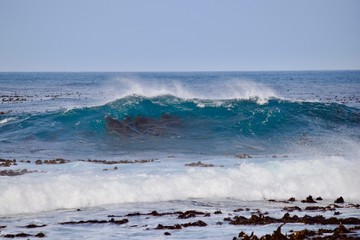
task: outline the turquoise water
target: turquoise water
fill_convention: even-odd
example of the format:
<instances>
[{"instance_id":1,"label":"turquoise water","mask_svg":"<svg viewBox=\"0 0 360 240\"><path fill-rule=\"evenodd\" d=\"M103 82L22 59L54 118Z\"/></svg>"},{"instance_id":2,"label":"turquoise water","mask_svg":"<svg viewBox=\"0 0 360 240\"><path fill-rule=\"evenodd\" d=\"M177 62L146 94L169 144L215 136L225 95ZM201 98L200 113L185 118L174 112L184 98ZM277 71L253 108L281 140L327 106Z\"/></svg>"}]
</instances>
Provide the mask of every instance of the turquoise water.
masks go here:
<instances>
[{"instance_id":1,"label":"turquoise water","mask_svg":"<svg viewBox=\"0 0 360 240\"><path fill-rule=\"evenodd\" d=\"M0 81L2 100L0 118L0 141L2 145L0 155L4 157L47 157L53 155L63 155L70 159L79 158L85 154L95 157L107 157L107 153L123 155L150 150L162 152L177 152L219 154L236 154L240 152L255 154L271 154L294 151L294 144L304 145L318 145L322 148L332 148L331 135L359 142L360 112L359 108L360 72L312 72L194 73L0 73ZM105 121L106 115L122 123L127 118L132 120L132 132L125 134L110 128ZM168 124L160 119L162 115L167 115L176 120L176 124ZM136 117L148 122L138 126L133 125ZM15 96L12 101L6 101Z\"/></svg>"},{"instance_id":2,"label":"turquoise water","mask_svg":"<svg viewBox=\"0 0 360 240\"><path fill-rule=\"evenodd\" d=\"M143 212L154 210L172 211L195 209L212 212L221 209L230 215L236 207L249 207L254 211L259 208L276 216L283 215L282 206L270 206L266 199L302 199L309 195L324 197L328 204L341 195L348 201L359 203L360 167L360 71L326 71L321 72L237 72L165 73L0 73L0 158L17 159L16 164L0 169L18 171L27 168L28 174L13 176L0 176L0 225L6 225L1 234L19 232L19 224L40 223L49 224L42 229L50 239L70 239L80 235L92 240L101 238L164 239L163 233L153 229L160 223L177 222L174 218L156 219L129 218L130 223L115 229L110 226L95 228L91 225L68 227L58 224L70 220L102 219L117 212L125 215L136 210ZM173 234L174 239L197 239L201 238L230 239L240 231L229 224L217 225L223 217L203 218L209 225L205 230L198 228ZM43 160L61 158L70 161L63 164L35 164L35 160ZM348 209L343 216L359 217L357 209ZM273 232L274 225L255 230L261 232ZM119 161L111 165L87 160ZM199 161L209 167L191 167Z\"/></svg>"}]
</instances>

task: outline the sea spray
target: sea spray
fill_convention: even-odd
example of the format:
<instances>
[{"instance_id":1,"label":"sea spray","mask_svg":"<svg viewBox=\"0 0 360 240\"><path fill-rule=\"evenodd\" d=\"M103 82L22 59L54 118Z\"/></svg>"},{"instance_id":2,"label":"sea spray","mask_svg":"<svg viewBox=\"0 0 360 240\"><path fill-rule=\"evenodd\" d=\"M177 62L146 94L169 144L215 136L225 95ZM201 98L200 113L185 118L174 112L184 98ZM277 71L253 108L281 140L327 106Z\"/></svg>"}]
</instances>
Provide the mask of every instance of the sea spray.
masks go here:
<instances>
[{"instance_id":1,"label":"sea spray","mask_svg":"<svg viewBox=\"0 0 360 240\"><path fill-rule=\"evenodd\" d=\"M333 156L320 159L296 159L276 160L263 162L251 161L241 161L238 166L230 167L195 168L186 168L180 163L176 172L170 171L166 174L162 172L149 173L146 169L151 166L146 166L142 169L128 168L117 171L102 171L101 166L88 168L90 163L71 163L52 168L48 167L42 168L47 172L31 173L19 178L2 177L0 184L2 191L0 198L0 215L14 214L56 210L61 209L94 207L111 204L138 202L153 202L202 198L208 199L219 198L231 198L242 200L286 199L290 197L301 199L310 194L328 199L334 199L340 195L350 201L360 200L360 193L356 190L360 183L358 161L345 160L343 157ZM166 171L169 167L165 163L152 163ZM66 170L75 166L79 169L70 171Z\"/></svg>"}]
</instances>

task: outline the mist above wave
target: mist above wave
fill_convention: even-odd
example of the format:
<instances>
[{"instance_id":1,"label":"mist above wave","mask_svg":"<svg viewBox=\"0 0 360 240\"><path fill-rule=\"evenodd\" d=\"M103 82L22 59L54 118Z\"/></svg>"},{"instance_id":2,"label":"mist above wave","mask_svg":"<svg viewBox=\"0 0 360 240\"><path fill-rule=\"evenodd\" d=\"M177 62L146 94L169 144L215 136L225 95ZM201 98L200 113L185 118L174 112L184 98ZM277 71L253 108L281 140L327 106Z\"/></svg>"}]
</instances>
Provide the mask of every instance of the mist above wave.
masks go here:
<instances>
[{"instance_id":1,"label":"mist above wave","mask_svg":"<svg viewBox=\"0 0 360 240\"><path fill-rule=\"evenodd\" d=\"M222 81L208 81L204 80L200 83L192 82L188 83L174 80L163 81L155 80L147 80L132 78L119 78L111 81L104 86L106 92L109 92L113 100L122 98L133 95L148 97L156 97L166 95L171 95L179 98L188 99L216 99L220 100L229 99L257 99L260 104L271 98L277 98L278 94L272 89L264 84L258 83L252 81L235 79Z\"/></svg>"}]
</instances>

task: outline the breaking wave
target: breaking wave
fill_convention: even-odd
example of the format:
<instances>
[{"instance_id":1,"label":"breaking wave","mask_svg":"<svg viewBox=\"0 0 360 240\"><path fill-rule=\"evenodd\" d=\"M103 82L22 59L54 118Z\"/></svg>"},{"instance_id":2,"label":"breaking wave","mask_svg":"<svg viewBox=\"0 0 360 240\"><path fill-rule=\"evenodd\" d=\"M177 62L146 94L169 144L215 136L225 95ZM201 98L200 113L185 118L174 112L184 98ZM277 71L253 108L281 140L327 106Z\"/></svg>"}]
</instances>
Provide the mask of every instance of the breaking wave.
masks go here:
<instances>
[{"instance_id":1,"label":"breaking wave","mask_svg":"<svg viewBox=\"0 0 360 240\"><path fill-rule=\"evenodd\" d=\"M317 145L339 150L339 138L358 142L360 138L360 109L334 103L297 102L271 98L265 103L259 103L256 98L246 100L240 99L184 99L169 95L154 97L147 97L134 95L119 99L97 107L88 107L62 111L21 116L12 116L2 120L1 131L1 140L12 141L22 141L67 142L73 144L80 142L92 144L98 143L108 146L115 146L111 142L116 141L118 149L125 151L129 149L142 151L148 149L166 150L171 151L176 149L201 152L213 151L224 152L252 151L256 149L273 150L282 147L282 152L294 144L312 146ZM105 118L113 119L114 124L109 124ZM131 126L127 129L123 128L124 123Z\"/></svg>"}]
</instances>

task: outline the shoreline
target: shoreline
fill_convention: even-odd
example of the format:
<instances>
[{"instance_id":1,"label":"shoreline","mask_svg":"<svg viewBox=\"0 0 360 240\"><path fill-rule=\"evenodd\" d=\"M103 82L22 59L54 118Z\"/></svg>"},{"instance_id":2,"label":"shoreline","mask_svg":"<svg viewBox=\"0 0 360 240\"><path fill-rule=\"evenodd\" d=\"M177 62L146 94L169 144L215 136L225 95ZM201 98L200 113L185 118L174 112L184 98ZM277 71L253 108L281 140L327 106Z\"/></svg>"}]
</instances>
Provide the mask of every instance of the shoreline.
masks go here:
<instances>
[{"instance_id":1,"label":"shoreline","mask_svg":"<svg viewBox=\"0 0 360 240\"><path fill-rule=\"evenodd\" d=\"M234 199L229 202L211 202L210 199L162 202L156 203L144 203L118 204L111 206L95 207L79 209L71 209L37 213L23 215L19 214L10 216L0 217L0 238L40 238L55 239L63 233L71 229L71 236L75 237L91 229L90 234L105 236L113 236L112 231L118 231L117 236L121 238L130 238L139 234L146 239L188 239L190 234L192 239L200 239L207 238L214 239L245 240L268 239L273 240L290 239L294 240L307 239L360 239L360 204L346 202L342 197L334 200L324 200L320 197L314 199L310 195L306 199L298 200L292 197L286 200L240 201ZM219 231L213 238L205 236ZM223 238L218 234L223 233Z\"/></svg>"}]
</instances>

